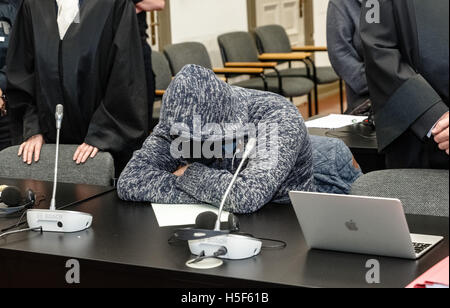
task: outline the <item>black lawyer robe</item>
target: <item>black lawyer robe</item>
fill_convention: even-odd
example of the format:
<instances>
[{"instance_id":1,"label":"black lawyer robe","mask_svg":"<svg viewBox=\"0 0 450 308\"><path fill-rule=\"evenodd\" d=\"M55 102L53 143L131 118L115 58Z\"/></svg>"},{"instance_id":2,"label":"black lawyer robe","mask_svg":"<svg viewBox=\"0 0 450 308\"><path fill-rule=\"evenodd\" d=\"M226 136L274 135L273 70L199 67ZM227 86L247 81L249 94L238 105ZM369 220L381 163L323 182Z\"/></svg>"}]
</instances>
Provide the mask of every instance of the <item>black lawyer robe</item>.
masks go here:
<instances>
[{"instance_id":1,"label":"black lawyer robe","mask_svg":"<svg viewBox=\"0 0 450 308\"><path fill-rule=\"evenodd\" d=\"M365 50L366 70L370 93L374 109L378 140L380 150L384 150L405 133L415 136L416 140L425 142L429 131L440 117L448 110L449 98L449 0L379 0L380 14L380 23L368 23L365 16L373 11L372 7L367 8L364 0L361 21L361 36ZM409 155L407 150L403 148L403 155ZM439 151L436 144L435 149Z\"/></svg>"},{"instance_id":2,"label":"black lawyer robe","mask_svg":"<svg viewBox=\"0 0 450 308\"><path fill-rule=\"evenodd\" d=\"M54 113L57 104L64 104L64 117L61 132L61 144L80 144L84 142L105 151L111 152L122 169L134 150L140 147L148 133L148 115L143 57L135 8L130 0L84 0L80 7L80 23L72 23L64 38L60 40L57 22L57 7L54 0L24 0L18 14L11 38L7 61L8 91L14 132L19 132L13 139L17 144L36 134L43 134L46 142L51 143L55 142L56 132Z\"/></svg>"}]
</instances>

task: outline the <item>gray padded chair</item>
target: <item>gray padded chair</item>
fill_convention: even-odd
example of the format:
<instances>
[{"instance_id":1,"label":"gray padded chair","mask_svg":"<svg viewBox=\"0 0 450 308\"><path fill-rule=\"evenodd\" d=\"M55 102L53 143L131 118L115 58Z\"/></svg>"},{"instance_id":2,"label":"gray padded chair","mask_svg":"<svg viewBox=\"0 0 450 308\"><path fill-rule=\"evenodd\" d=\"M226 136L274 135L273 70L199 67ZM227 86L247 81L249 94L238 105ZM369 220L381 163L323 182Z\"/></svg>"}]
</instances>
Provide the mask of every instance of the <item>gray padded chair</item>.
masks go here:
<instances>
[{"instance_id":1,"label":"gray padded chair","mask_svg":"<svg viewBox=\"0 0 450 308\"><path fill-rule=\"evenodd\" d=\"M186 42L177 44L170 45L165 48L164 53L169 61L172 73L176 75L185 65L192 64L198 65L212 70L216 72L221 71L213 68L207 49L203 44L196 42ZM264 90L268 89L268 84L263 82L265 79L260 76L250 79L252 81L249 86L241 83L237 83L233 85L251 89ZM236 77L236 74L225 74L226 77ZM253 87L252 84L257 84L262 86Z\"/></svg>"},{"instance_id":2,"label":"gray padded chair","mask_svg":"<svg viewBox=\"0 0 450 308\"><path fill-rule=\"evenodd\" d=\"M387 170L372 172L361 177L353 184L351 194L354 195L393 198L401 199L406 214L413 214L449 217L449 170L430 170L402 169L400 170Z\"/></svg>"},{"instance_id":3,"label":"gray padded chair","mask_svg":"<svg viewBox=\"0 0 450 308\"><path fill-rule=\"evenodd\" d=\"M65 183L82 184L86 184L104 186L112 186L115 173L113 157L109 153L99 152L94 159L90 159L84 164L77 165L72 159L78 145L60 145L58 176L58 182ZM0 152L0 178L29 179L45 181L53 181L54 173L55 145L51 144L47 144L42 147L40 160L36 163L28 165L22 161L22 158L17 156L19 146L10 147Z\"/></svg>"},{"instance_id":4,"label":"gray padded chair","mask_svg":"<svg viewBox=\"0 0 450 308\"><path fill-rule=\"evenodd\" d=\"M255 32L257 45L260 53L288 53L292 52L291 44L288 36L284 28L279 25L268 25L266 26L258 27ZM339 77L335 72L332 67L316 67L314 62L310 60L313 74L310 78L315 82L314 93L315 91L316 111L318 108L318 90L317 85L321 85L328 84L340 81ZM308 77L308 73L306 67L300 68L292 68L280 70L280 74L285 77L300 77L298 76ZM340 87L340 92L342 98L343 96L342 87ZM343 101L341 101L341 109L343 109Z\"/></svg>"},{"instance_id":5,"label":"gray padded chair","mask_svg":"<svg viewBox=\"0 0 450 308\"><path fill-rule=\"evenodd\" d=\"M169 63L167 59L163 53L156 51L152 51L152 66L155 76L155 90L166 90L172 80L172 75Z\"/></svg>"},{"instance_id":6,"label":"gray padded chair","mask_svg":"<svg viewBox=\"0 0 450 308\"><path fill-rule=\"evenodd\" d=\"M188 64L195 64L212 70L212 64L208 53L206 48L203 44L196 42L184 42L186 43L173 44L165 47L164 52L168 60L173 76L180 72L183 67Z\"/></svg>"},{"instance_id":7,"label":"gray padded chair","mask_svg":"<svg viewBox=\"0 0 450 308\"><path fill-rule=\"evenodd\" d=\"M250 33L246 32L230 32L222 35L218 37L218 41L224 63L231 62L260 62L258 56L258 50L254 39ZM271 76L267 78L269 91L277 93L290 98L308 95L309 105L311 112L311 99L310 94L314 87L314 83L309 79L302 77L296 77L282 78L282 88L280 92L278 77L276 71L271 75L268 72L267 76ZM238 83L236 85L247 88L260 89L262 88L262 84L260 80L246 80Z\"/></svg>"},{"instance_id":8,"label":"gray padded chair","mask_svg":"<svg viewBox=\"0 0 450 308\"><path fill-rule=\"evenodd\" d=\"M163 53L156 51L152 51L152 65L153 71L155 75L155 101L159 101L162 100L163 95L170 84L172 80L172 75L171 71L170 66L167 59ZM158 124L159 120L159 110L154 110L153 114L153 118L150 126L152 129Z\"/></svg>"}]
</instances>

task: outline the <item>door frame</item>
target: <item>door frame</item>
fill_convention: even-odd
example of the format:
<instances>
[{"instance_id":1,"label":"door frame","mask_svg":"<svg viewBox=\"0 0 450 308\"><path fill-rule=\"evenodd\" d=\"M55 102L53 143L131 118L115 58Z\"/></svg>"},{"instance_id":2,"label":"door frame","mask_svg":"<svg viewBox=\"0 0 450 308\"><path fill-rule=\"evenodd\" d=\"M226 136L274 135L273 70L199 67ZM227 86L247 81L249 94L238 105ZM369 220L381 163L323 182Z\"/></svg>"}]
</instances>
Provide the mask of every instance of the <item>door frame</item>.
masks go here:
<instances>
[{"instance_id":1,"label":"door frame","mask_svg":"<svg viewBox=\"0 0 450 308\"><path fill-rule=\"evenodd\" d=\"M303 9L304 15L303 22L304 20L305 41L305 45L314 45L314 27L313 0L300 0L303 1ZM248 26L249 32L254 32L257 26L257 22L256 3L257 0L247 0L247 4Z\"/></svg>"}]
</instances>

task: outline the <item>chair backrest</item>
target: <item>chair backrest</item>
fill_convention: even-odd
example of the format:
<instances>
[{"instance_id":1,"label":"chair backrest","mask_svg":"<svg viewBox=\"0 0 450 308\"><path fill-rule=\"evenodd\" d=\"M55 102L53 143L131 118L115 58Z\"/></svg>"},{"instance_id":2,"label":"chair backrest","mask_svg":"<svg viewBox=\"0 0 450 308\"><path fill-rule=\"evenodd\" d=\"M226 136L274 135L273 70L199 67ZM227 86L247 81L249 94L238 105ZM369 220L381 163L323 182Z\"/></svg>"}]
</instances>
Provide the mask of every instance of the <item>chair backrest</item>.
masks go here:
<instances>
[{"instance_id":1,"label":"chair backrest","mask_svg":"<svg viewBox=\"0 0 450 308\"><path fill-rule=\"evenodd\" d=\"M78 145L60 145L58 175L58 182L64 183L83 184L106 186L112 186L112 181L115 174L113 157L108 153L100 151L94 159L90 159L84 164L77 165L72 159ZM45 144L42 149L39 162L28 165L22 161L22 158L17 155L19 147L17 146L10 147L0 152L0 178L29 179L45 181L53 181L54 173L55 145L51 144Z\"/></svg>"},{"instance_id":2,"label":"chair backrest","mask_svg":"<svg viewBox=\"0 0 450 308\"><path fill-rule=\"evenodd\" d=\"M155 74L155 80L156 90L166 90L170 83L172 79L172 75L169 63L163 53L156 51L152 51L152 67Z\"/></svg>"},{"instance_id":3,"label":"chair backrest","mask_svg":"<svg viewBox=\"0 0 450 308\"><path fill-rule=\"evenodd\" d=\"M268 25L266 26L258 27L255 32L257 45L260 53L288 53L292 51L290 41L288 36L285 30L282 26L278 25Z\"/></svg>"},{"instance_id":4,"label":"chair backrest","mask_svg":"<svg viewBox=\"0 0 450 308\"><path fill-rule=\"evenodd\" d=\"M164 53L168 59L173 75L175 75L186 65L191 64L195 64L210 69L212 68L211 60L206 48L203 44L196 42L186 42L184 43L175 44L167 46L164 50Z\"/></svg>"},{"instance_id":5,"label":"chair backrest","mask_svg":"<svg viewBox=\"0 0 450 308\"><path fill-rule=\"evenodd\" d=\"M219 36L218 41L224 63L229 62L258 62L258 52L255 41L253 37L250 33L246 32L231 32Z\"/></svg>"},{"instance_id":6,"label":"chair backrest","mask_svg":"<svg viewBox=\"0 0 450 308\"><path fill-rule=\"evenodd\" d=\"M391 198L396 198L401 200L406 214L413 214L439 216L449 217L449 170L405 169L397 170L396 169L371 172L361 177L353 184L351 194L356 195Z\"/></svg>"}]
</instances>

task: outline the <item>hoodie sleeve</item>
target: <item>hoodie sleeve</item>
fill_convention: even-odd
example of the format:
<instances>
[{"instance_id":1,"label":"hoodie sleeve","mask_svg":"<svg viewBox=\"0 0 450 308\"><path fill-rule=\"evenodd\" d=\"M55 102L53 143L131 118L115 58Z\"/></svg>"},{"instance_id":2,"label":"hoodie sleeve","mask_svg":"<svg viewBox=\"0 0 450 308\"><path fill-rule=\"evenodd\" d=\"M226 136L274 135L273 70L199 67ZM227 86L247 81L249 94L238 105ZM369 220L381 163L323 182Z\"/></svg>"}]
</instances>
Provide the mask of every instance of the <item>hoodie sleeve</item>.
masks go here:
<instances>
[{"instance_id":1,"label":"hoodie sleeve","mask_svg":"<svg viewBox=\"0 0 450 308\"><path fill-rule=\"evenodd\" d=\"M143 202L184 204L190 204L201 203L199 201L177 188L175 184L177 177L172 173L180 166L180 162L172 158L170 154L170 142L158 136L151 135L144 144L141 150L135 152L132 158L119 178L117 190L120 199L127 201Z\"/></svg>"},{"instance_id":2,"label":"hoodie sleeve","mask_svg":"<svg viewBox=\"0 0 450 308\"><path fill-rule=\"evenodd\" d=\"M300 115L287 107L272 111L270 115L261 121L258 127L258 134L264 133L261 124L266 125L265 138L258 137L257 153L250 160L238 177L225 204L225 210L238 214L254 213L272 200L280 187L286 180L299 159L305 161L300 167L305 169L304 175L312 170L311 147L309 137ZM217 170L195 162L186 171L183 176L179 177L175 183L178 188L198 200L218 207L225 192L233 177L232 173L226 170ZM304 190L310 190L310 177L304 176ZM270 151L262 151L266 146L270 147Z\"/></svg>"}]
</instances>

